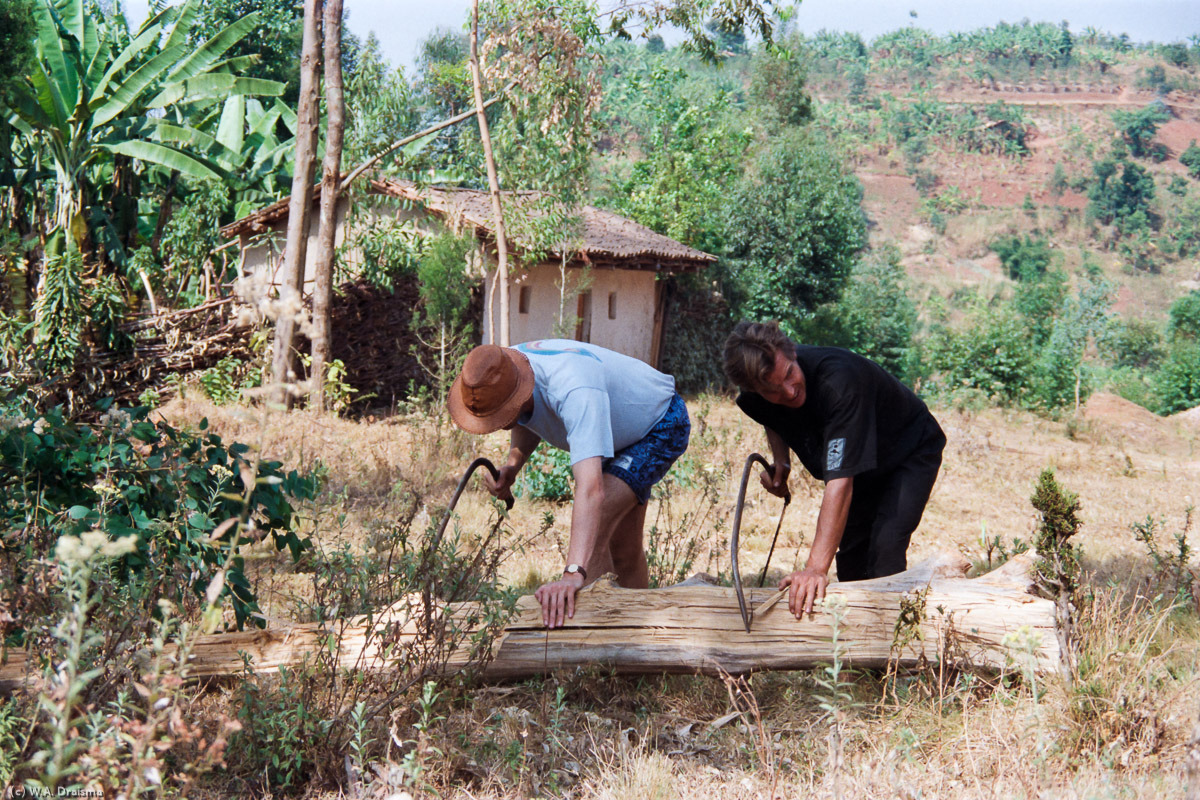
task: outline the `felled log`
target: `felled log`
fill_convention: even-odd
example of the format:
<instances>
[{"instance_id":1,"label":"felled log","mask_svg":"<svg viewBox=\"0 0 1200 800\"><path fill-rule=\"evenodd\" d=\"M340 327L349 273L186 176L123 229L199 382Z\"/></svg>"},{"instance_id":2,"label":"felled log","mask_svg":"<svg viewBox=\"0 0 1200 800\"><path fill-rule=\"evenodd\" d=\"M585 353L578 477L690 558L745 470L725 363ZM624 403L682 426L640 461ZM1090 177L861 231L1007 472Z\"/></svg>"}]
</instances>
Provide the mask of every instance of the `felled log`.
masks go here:
<instances>
[{"instance_id":1,"label":"felled log","mask_svg":"<svg viewBox=\"0 0 1200 800\"><path fill-rule=\"evenodd\" d=\"M826 603L800 621L791 616L784 601L754 616L750 633L745 631L733 588L706 585L682 585L663 589L627 590L601 580L579 593L574 617L560 630L543 628L540 607L531 595L520 599L517 612L492 644L490 656L478 669L488 679L516 678L593 665L620 673L705 673L805 669L828 663L835 657L833 629L837 623L837 655L847 664L864 668L907 667L938 663L993 670L1021 666L1043 672L1058 669L1061 660L1053 601L1032 594L1032 556L1026 554L981 577L968 580L960 557L936 558L889 578L830 585ZM397 659L429 645L429 620L416 597L372 617L362 616L324 625L305 624L197 637L193 644L187 673L194 678L239 674L246 654L259 674L298 665L322 651L332 653L337 666L350 669L394 669ZM465 645L480 625L480 607L473 602L452 605L448 613L463 645L436 660L447 672L464 668L472 658ZM0 689L11 690L23 682L26 671L24 654L12 651L0 669ZM757 608L774 593L770 588L747 590L748 607Z\"/></svg>"}]
</instances>

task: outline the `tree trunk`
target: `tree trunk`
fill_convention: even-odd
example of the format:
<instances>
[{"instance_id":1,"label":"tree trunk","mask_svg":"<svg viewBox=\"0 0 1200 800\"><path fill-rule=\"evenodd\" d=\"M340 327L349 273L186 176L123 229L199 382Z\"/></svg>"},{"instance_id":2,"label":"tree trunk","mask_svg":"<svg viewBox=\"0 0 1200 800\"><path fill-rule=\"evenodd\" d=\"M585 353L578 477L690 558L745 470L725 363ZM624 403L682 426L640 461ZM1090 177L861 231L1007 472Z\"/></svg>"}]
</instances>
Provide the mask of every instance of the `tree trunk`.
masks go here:
<instances>
[{"instance_id":1,"label":"tree trunk","mask_svg":"<svg viewBox=\"0 0 1200 800\"><path fill-rule=\"evenodd\" d=\"M508 264L507 242L503 220L502 206L497 172L483 100L481 69L478 56L478 29L479 17L478 0L472 0L472 25L470 39L470 63L477 119L484 151L494 218L497 249L497 264L496 279L499 283L500 309L500 339L496 340L494 318L489 299L489 340L507 347L510 343L509 318Z\"/></svg>"},{"instance_id":2,"label":"tree trunk","mask_svg":"<svg viewBox=\"0 0 1200 800\"><path fill-rule=\"evenodd\" d=\"M303 286L311 212L319 111L318 99L320 52L320 24L322 0L304 0L304 18L295 158L284 256L283 285L280 290L280 297L299 295ZM274 398L281 403L287 402L289 395L285 386L293 377L292 367L294 356L292 345L297 321L288 314L281 314L277 321L273 351L272 378L275 385Z\"/></svg>"},{"instance_id":3,"label":"tree trunk","mask_svg":"<svg viewBox=\"0 0 1200 800\"><path fill-rule=\"evenodd\" d=\"M311 372L312 406L321 411L325 410L324 375L330 352L331 302L338 201L340 192L341 162L344 134L344 102L341 41L343 0L325 0L324 17L324 66L327 119L325 152L322 178L319 228L314 267L315 279L313 298L313 328Z\"/></svg>"},{"instance_id":4,"label":"tree trunk","mask_svg":"<svg viewBox=\"0 0 1200 800\"><path fill-rule=\"evenodd\" d=\"M592 665L628 674L669 672L706 673L806 669L832 662L834 617L827 604L802 621L790 616L785 600L763 610L771 589L747 589L747 605L755 610L750 633L745 631L733 588L708 585L685 585L649 590L621 589L604 578L578 593L575 616L561 629L544 629L539 605L531 595L519 599L516 613L492 644L491 658L481 669L486 678L509 679ZM863 668L906 667L937 663L994 670L1025 669L1045 673L1057 671L1065 659L1057 635L1055 602L1032 594L1032 554L1022 554L991 573L971 580L963 577L966 567L957 554L934 558L900 574L869 581L831 584L828 599L844 603L837 639L846 663ZM339 667L373 670L390 669L408 653L427 652L438 644L420 632L426 620L418 595L372 616L243 632L199 636L194 643L189 675L196 678L242 673L244 651L260 674L299 664L334 640L334 662ZM470 643L483 615L476 603L455 603L449 607L450 621L434 616L434 629L457 629L460 645L444 657L447 672L467 666ZM24 682L25 653L16 651L0 669L0 690L12 689Z\"/></svg>"}]
</instances>

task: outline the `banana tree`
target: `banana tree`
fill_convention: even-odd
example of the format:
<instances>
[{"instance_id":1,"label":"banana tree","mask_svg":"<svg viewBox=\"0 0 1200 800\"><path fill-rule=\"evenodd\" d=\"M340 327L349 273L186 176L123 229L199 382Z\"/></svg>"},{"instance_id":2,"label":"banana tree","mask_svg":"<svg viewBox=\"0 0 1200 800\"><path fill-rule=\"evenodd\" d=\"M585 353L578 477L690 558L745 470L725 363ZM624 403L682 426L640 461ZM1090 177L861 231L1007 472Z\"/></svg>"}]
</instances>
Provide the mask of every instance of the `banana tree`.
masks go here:
<instances>
[{"instance_id":1,"label":"banana tree","mask_svg":"<svg viewBox=\"0 0 1200 800\"><path fill-rule=\"evenodd\" d=\"M290 187L289 158L293 149L296 124L296 113L278 98L270 107L257 100L240 95L231 97L188 127L160 121L156 134L160 142L182 147L214 164L228 176L225 182L233 196L236 217L241 217L285 194ZM281 139L279 130L285 130L291 134Z\"/></svg>"},{"instance_id":2,"label":"banana tree","mask_svg":"<svg viewBox=\"0 0 1200 800\"><path fill-rule=\"evenodd\" d=\"M199 6L199 0L161 9L130 35L121 15L98 19L86 10L84 0L38 0L35 9L38 31L35 60L30 75L16 83L8 113L9 121L20 135L37 142L40 157L52 164L55 183L53 230L69 234L66 244L81 249L91 232L108 227L104 245L113 259L123 260L119 238L112 235L112 209L95 204L97 181L120 184L119 170L131 170L135 164L160 167L193 178L225 179L228 174L219 164L182 141L178 131L194 130L188 122L210 107L248 96L279 96L284 84L237 74L252 63L248 58L221 59L227 51L255 29L259 14L248 14L199 44L189 37Z\"/></svg>"}]
</instances>

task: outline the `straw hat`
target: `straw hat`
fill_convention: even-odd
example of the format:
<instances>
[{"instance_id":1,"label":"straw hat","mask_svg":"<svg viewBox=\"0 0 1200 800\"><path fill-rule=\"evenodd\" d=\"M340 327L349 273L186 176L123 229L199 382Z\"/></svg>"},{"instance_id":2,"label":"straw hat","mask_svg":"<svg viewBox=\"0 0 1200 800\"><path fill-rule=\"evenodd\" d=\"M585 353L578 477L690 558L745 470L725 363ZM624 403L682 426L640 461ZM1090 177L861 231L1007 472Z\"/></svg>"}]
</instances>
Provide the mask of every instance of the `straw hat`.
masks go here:
<instances>
[{"instance_id":1,"label":"straw hat","mask_svg":"<svg viewBox=\"0 0 1200 800\"><path fill-rule=\"evenodd\" d=\"M452 419L461 429L474 434L485 434L508 427L515 423L523 407L532 395L534 383L534 374L526 356L518 351L494 345L482 345L475 348L468 354L460 374L455 380L449 392L448 405Z\"/></svg>"}]
</instances>

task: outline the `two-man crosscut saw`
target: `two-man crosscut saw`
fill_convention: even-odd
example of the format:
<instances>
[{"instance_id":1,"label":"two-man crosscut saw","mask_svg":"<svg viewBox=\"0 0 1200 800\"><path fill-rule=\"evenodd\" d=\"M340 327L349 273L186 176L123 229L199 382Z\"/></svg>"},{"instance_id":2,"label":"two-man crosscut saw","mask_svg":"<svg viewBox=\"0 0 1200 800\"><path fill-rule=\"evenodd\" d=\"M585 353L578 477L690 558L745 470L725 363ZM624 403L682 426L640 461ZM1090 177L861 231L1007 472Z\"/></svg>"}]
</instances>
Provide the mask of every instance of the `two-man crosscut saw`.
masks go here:
<instances>
[{"instance_id":1,"label":"two-man crosscut saw","mask_svg":"<svg viewBox=\"0 0 1200 800\"><path fill-rule=\"evenodd\" d=\"M752 453L746 459L739 489L731 537L731 564L734 585L741 615L747 632L751 631L751 623L755 613L764 614L768 611L787 593L788 589L782 589L753 611L747 608L738 560L739 552L739 536L741 520L747 486L752 465L757 461L770 473L772 467L763 456L757 453ZM781 527L784 514L791 500L791 495L785 486L784 504L771 545L767 559L759 578L759 587L763 585Z\"/></svg>"}]
</instances>

